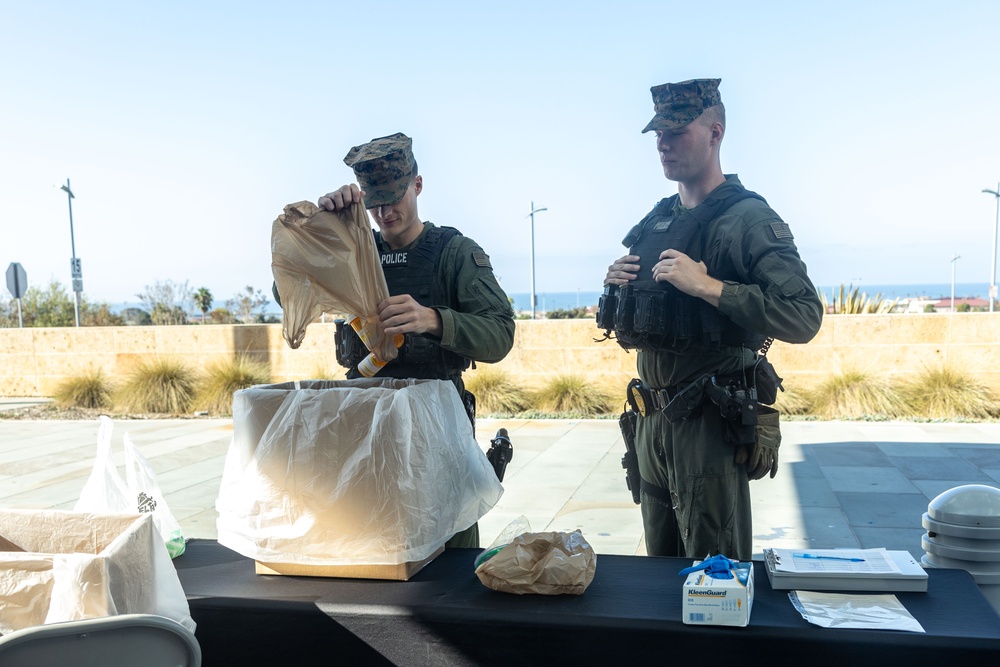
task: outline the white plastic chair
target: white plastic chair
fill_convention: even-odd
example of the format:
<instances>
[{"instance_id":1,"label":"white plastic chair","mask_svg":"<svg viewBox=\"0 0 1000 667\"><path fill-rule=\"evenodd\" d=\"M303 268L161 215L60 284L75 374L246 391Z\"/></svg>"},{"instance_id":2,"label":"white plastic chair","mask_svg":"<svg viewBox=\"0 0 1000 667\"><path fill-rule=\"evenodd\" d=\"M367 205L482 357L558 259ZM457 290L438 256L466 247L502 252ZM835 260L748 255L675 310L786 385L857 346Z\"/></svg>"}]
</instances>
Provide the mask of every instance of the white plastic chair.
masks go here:
<instances>
[{"instance_id":1,"label":"white plastic chair","mask_svg":"<svg viewBox=\"0 0 1000 667\"><path fill-rule=\"evenodd\" d=\"M34 626L0 636L0 664L4 667L170 667L201 667L201 649L192 632L173 620L156 615L132 614Z\"/></svg>"}]
</instances>

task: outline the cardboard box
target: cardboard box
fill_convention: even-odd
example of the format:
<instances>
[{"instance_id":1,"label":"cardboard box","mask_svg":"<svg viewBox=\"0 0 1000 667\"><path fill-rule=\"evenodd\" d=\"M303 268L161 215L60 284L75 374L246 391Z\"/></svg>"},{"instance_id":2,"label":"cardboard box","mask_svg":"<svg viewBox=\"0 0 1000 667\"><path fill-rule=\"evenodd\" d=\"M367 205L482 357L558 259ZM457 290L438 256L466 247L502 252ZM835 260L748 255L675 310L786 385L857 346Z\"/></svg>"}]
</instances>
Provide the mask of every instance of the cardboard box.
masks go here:
<instances>
[{"instance_id":1,"label":"cardboard box","mask_svg":"<svg viewBox=\"0 0 1000 667\"><path fill-rule=\"evenodd\" d=\"M452 382L387 378L338 381L306 381L252 387L234 395L234 433L217 499L219 543L255 561L256 573L326 577L407 580L439 554L448 539L480 519L499 499L503 489L474 435L467 415Z\"/></svg>"},{"instance_id":2,"label":"cardboard box","mask_svg":"<svg viewBox=\"0 0 1000 667\"><path fill-rule=\"evenodd\" d=\"M744 627L748 625L753 601L754 586L752 562L736 562L733 572L735 576L731 579L714 578L704 571L696 571L688 575L683 587L682 621L686 624L697 625L711 625Z\"/></svg>"},{"instance_id":3,"label":"cardboard box","mask_svg":"<svg viewBox=\"0 0 1000 667\"><path fill-rule=\"evenodd\" d=\"M0 510L0 633L5 634L24 628L43 624L123 614L147 613L168 617L193 630L194 626L183 589L150 514L136 515L93 514L50 510Z\"/></svg>"},{"instance_id":4,"label":"cardboard box","mask_svg":"<svg viewBox=\"0 0 1000 667\"><path fill-rule=\"evenodd\" d=\"M444 551L444 547L440 547L423 561L407 562L393 565L389 564L327 565L314 565L290 563L270 563L255 561L255 573L260 574L344 578L393 580L406 581Z\"/></svg>"}]
</instances>

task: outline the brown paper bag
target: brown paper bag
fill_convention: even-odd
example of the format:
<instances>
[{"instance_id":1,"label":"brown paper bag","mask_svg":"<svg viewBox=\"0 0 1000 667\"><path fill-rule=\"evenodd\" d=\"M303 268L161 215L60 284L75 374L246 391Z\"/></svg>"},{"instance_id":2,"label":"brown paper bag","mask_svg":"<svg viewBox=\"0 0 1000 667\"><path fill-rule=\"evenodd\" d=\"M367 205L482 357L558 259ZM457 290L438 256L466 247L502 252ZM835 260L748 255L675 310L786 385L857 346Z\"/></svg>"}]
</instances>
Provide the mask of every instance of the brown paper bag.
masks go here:
<instances>
[{"instance_id":1,"label":"brown paper bag","mask_svg":"<svg viewBox=\"0 0 1000 667\"><path fill-rule=\"evenodd\" d=\"M371 351L384 361L396 359L397 350L392 340L386 336L378 322L377 305L389 296L370 225L363 202L337 212L328 212L306 201L287 205L273 224L271 239L272 271L283 308L283 336L290 347L296 349L302 344L307 326L325 312L356 315L360 317Z\"/></svg>"},{"instance_id":2,"label":"brown paper bag","mask_svg":"<svg viewBox=\"0 0 1000 667\"><path fill-rule=\"evenodd\" d=\"M548 595L567 594L582 594L594 578L596 567L596 553L578 529L572 533L560 532L530 533L521 534L476 568L476 573L482 583L493 590L517 594L535 593Z\"/></svg>"}]
</instances>

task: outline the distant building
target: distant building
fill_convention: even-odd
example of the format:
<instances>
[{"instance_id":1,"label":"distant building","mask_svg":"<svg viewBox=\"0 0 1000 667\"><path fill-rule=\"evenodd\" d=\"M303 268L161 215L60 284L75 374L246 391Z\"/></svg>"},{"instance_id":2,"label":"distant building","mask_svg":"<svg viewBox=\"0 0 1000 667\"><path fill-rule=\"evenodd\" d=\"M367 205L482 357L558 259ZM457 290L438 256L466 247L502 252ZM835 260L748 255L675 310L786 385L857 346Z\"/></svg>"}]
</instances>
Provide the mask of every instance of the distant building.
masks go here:
<instances>
[{"instance_id":1,"label":"distant building","mask_svg":"<svg viewBox=\"0 0 1000 667\"><path fill-rule=\"evenodd\" d=\"M933 312L942 313L948 313L952 312L951 296L932 298L922 297L906 299L900 299L892 313L923 313L928 312L928 306L933 307ZM960 297L956 296L954 300L955 309L959 311L961 304L967 304L971 310L983 309L988 308L989 301L978 297Z\"/></svg>"}]
</instances>

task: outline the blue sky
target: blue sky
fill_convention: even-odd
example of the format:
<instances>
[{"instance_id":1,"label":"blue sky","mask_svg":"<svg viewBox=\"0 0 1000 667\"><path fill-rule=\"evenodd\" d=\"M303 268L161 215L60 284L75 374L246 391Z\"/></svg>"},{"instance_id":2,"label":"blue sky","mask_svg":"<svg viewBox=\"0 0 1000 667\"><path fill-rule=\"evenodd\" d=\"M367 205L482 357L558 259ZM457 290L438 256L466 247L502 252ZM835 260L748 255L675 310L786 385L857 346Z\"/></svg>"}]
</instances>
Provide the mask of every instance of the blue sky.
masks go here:
<instances>
[{"instance_id":1,"label":"blue sky","mask_svg":"<svg viewBox=\"0 0 1000 667\"><path fill-rule=\"evenodd\" d=\"M536 290L542 292L598 291L608 264L622 253L621 238L659 199L677 191L662 175L651 136L639 132L652 115L650 86L690 78L719 77L729 119L722 166L765 197L790 225L816 285L949 283L955 253L957 282L989 283L996 201L980 190L997 187L1000 174L1000 2L713 2L513 2L501 3L303 2L4 2L0 23L0 269L17 260L34 286L54 278L69 286L70 237L66 198L59 185L72 181L76 254L82 259L85 294L92 301L129 302L146 286L165 279L211 289L219 304L246 286L270 289L270 226L285 204L318 196L354 179L342 159L352 145L400 130L411 136L425 182L418 206L423 219L457 227L485 247L507 292L530 291L530 202L549 208L535 217Z\"/></svg>"}]
</instances>

